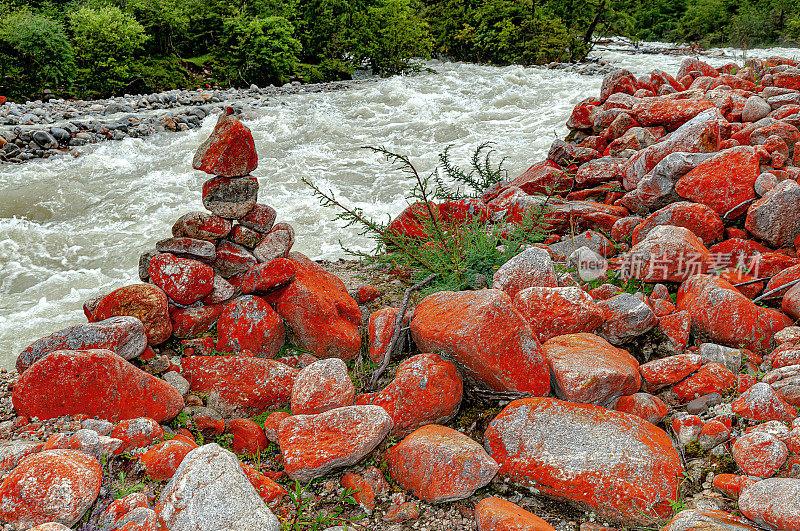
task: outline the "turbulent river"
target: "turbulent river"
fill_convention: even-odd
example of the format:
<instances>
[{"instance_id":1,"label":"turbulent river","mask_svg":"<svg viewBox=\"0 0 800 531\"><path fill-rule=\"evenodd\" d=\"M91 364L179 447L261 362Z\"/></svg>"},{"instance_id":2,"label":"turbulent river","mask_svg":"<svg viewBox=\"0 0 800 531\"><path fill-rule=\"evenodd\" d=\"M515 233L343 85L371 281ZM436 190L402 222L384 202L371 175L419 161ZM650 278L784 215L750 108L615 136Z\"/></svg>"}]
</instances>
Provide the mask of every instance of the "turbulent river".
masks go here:
<instances>
[{"instance_id":1,"label":"turbulent river","mask_svg":"<svg viewBox=\"0 0 800 531\"><path fill-rule=\"evenodd\" d=\"M383 146L408 156L422 173L430 172L438 163L437 154L450 144L454 161L465 164L477 145L492 140L512 179L545 155L552 139L566 135L565 123L575 103L598 93L603 78L540 68L478 66L470 64L429 62L432 73L385 79L344 91L275 97L268 106L245 113L242 118L253 132L259 156L259 199L278 210L279 220L290 222L297 232L296 249L314 258L332 259L344 256L339 240L350 248L369 249L370 241L333 220L335 212L320 205L300 179L307 177L378 219L398 214L407 203L408 177L362 146ZM212 130L216 117L208 117L200 129L93 145L76 158L69 156L14 165L0 165L0 368L12 368L18 353L34 340L67 326L83 322L82 301L137 281L138 254L153 247L156 241L170 236L172 223L186 211L201 209L201 187L207 176L190 168L194 151ZM675 74L683 57L653 54L634 55L605 48L595 54L640 76L656 68ZM798 49L751 50L751 56L800 56ZM715 66L733 60L734 50L726 50L728 56L703 58Z\"/></svg>"}]
</instances>

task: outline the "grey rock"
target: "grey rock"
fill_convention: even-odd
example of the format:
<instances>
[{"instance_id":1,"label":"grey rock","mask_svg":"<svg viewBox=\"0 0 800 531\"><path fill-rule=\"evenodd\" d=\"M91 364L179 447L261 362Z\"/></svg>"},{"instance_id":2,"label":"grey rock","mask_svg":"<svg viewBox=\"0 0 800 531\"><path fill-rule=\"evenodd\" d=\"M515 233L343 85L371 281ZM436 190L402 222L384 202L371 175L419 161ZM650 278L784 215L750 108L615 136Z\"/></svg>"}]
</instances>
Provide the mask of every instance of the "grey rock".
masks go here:
<instances>
[{"instance_id":1,"label":"grey rock","mask_svg":"<svg viewBox=\"0 0 800 531\"><path fill-rule=\"evenodd\" d=\"M16 363L17 372L21 373L28 369L36 361L57 350L80 350L96 348L106 348L127 360L135 358L143 353L147 345L147 339L142 322L138 318L127 316L118 316L94 323L80 324L60 330L33 343L20 354Z\"/></svg>"},{"instance_id":2,"label":"grey rock","mask_svg":"<svg viewBox=\"0 0 800 531\"><path fill-rule=\"evenodd\" d=\"M140 256L138 264L138 273L140 278L143 282L147 282L149 279L149 266L150 260L154 257L159 254L159 250L154 249L143 252Z\"/></svg>"},{"instance_id":3,"label":"grey rock","mask_svg":"<svg viewBox=\"0 0 800 531\"><path fill-rule=\"evenodd\" d=\"M746 218L745 227L755 236L767 242L772 246L777 248L793 246L794 239L800 234L800 185L792 180L786 180L779 183L758 201L749 207Z\"/></svg>"},{"instance_id":4,"label":"grey rock","mask_svg":"<svg viewBox=\"0 0 800 531\"><path fill-rule=\"evenodd\" d=\"M156 251L170 253L180 257L188 258L210 263L216 259L216 249L213 243L206 240L184 237L177 238L173 237L158 241L156 244Z\"/></svg>"},{"instance_id":5,"label":"grey rock","mask_svg":"<svg viewBox=\"0 0 800 531\"><path fill-rule=\"evenodd\" d=\"M657 324L658 320L650 307L644 302L635 296L628 293L622 293L607 300L598 302L609 317L600 329L599 334L612 344L619 345L651 330Z\"/></svg>"},{"instance_id":6,"label":"grey rock","mask_svg":"<svg viewBox=\"0 0 800 531\"><path fill-rule=\"evenodd\" d=\"M163 490L158 504L159 514L171 531L280 531L280 523L245 476L235 455L213 443L192 450L182 461L175 474Z\"/></svg>"},{"instance_id":7,"label":"grey rock","mask_svg":"<svg viewBox=\"0 0 800 531\"><path fill-rule=\"evenodd\" d=\"M58 127L54 127L50 129L50 133L55 140L57 141L59 145L67 145L71 139L71 135L66 129Z\"/></svg>"},{"instance_id":8,"label":"grey rock","mask_svg":"<svg viewBox=\"0 0 800 531\"><path fill-rule=\"evenodd\" d=\"M14 469L21 460L26 457L42 450L44 443L38 441L17 440L11 441L0 442L0 473L7 473Z\"/></svg>"},{"instance_id":9,"label":"grey rock","mask_svg":"<svg viewBox=\"0 0 800 531\"><path fill-rule=\"evenodd\" d=\"M687 413L696 415L707 412L712 407L722 403L722 396L718 393L710 393L694 399L687 403Z\"/></svg>"},{"instance_id":10,"label":"grey rock","mask_svg":"<svg viewBox=\"0 0 800 531\"><path fill-rule=\"evenodd\" d=\"M217 246L216 253L216 258L211 266L225 278L229 278L236 275L243 273L257 264L257 258L242 246L227 241L223 241Z\"/></svg>"},{"instance_id":11,"label":"grey rock","mask_svg":"<svg viewBox=\"0 0 800 531\"><path fill-rule=\"evenodd\" d=\"M498 268L493 277L493 288L505 291L513 298L520 289L535 286L556 287L558 284L552 260L549 253L544 249L532 247L520 253Z\"/></svg>"},{"instance_id":12,"label":"grey rock","mask_svg":"<svg viewBox=\"0 0 800 531\"><path fill-rule=\"evenodd\" d=\"M698 354L703 358L711 362L717 363L724 366L737 375L742 367L742 350L711 343L703 343L700 347Z\"/></svg>"},{"instance_id":13,"label":"grey rock","mask_svg":"<svg viewBox=\"0 0 800 531\"><path fill-rule=\"evenodd\" d=\"M758 96L752 96L746 100L742 113L742 122L756 122L759 120L768 116L772 109L769 103L760 97Z\"/></svg>"},{"instance_id":14,"label":"grey rock","mask_svg":"<svg viewBox=\"0 0 800 531\"><path fill-rule=\"evenodd\" d=\"M263 239L259 245L254 249L253 253L258 262L265 263L279 257L287 257L294 243L295 235L293 227L287 223L278 223L273 228Z\"/></svg>"},{"instance_id":15,"label":"grey rock","mask_svg":"<svg viewBox=\"0 0 800 531\"><path fill-rule=\"evenodd\" d=\"M190 385L188 381L179 373L175 371L170 371L163 374L162 377L165 381L179 392L183 397L187 394L190 389Z\"/></svg>"},{"instance_id":16,"label":"grey rock","mask_svg":"<svg viewBox=\"0 0 800 531\"><path fill-rule=\"evenodd\" d=\"M209 211L223 218L230 219L238 219L244 217L253 208L257 201L258 191L258 180L246 176L234 178L216 177L204 182L203 204Z\"/></svg>"},{"instance_id":17,"label":"grey rock","mask_svg":"<svg viewBox=\"0 0 800 531\"><path fill-rule=\"evenodd\" d=\"M566 236L560 241L548 246L552 252L554 260L563 261L574 252L581 247L586 247L590 249L594 252L604 257L609 257L615 255L616 251L611 240L600 233L592 230L588 230L575 236Z\"/></svg>"},{"instance_id":18,"label":"grey rock","mask_svg":"<svg viewBox=\"0 0 800 531\"><path fill-rule=\"evenodd\" d=\"M43 148L47 149L52 148L58 147L58 143L49 132L40 130L33 133L33 138L34 142Z\"/></svg>"}]
</instances>

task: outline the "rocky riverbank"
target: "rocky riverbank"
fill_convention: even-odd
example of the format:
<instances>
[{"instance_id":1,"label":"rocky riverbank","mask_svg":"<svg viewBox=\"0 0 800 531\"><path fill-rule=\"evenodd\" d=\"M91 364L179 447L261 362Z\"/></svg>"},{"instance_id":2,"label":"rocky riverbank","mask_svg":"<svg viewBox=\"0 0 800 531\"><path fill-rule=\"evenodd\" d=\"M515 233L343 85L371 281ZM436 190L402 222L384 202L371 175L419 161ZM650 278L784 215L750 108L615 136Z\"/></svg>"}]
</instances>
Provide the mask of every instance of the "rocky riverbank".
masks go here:
<instances>
[{"instance_id":1,"label":"rocky riverbank","mask_svg":"<svg viewBox=\"0 0 800 531\"><path fill-rule=\"evenodd\" d=\"M374 79L356 80L303 85L297 82L279 87L260 88L254 85L247 89L176 90L146 95L133 95L93 101L52 99L45 102L38 100L19 104L7 101L0 104L0 162L19 163L36 158L47 158L63 154L76 154L79 147L107 140L119 140L130 137L136 138L166 131L184 131L198 127L206 116L219 112L221 107L232 106L239 112L269 104L275 96L342 90L374 81Z\"/></svg>"},{"instance_id":2,"label":"rocky riverbank","mask_svg":"<svg viewBox=\"0 0 800 531\"><path fill-rule=\"evenodd\" d=\"M155 247L141 254L138 282L84 303L87 322L54 332L26 348L0 386L0 518L8 529L295 529L564 530L661 529L800 530L800 327L795 326L800 310L800 70L794 61L780 58L715 68L688 57L675 76L657 70L641 78L619 69L606 75L599 95L578 103L567 122L572 133L518 178L492 186L481 197L410 206L388 226L391 232L427 242L430 216L453 231L469 219L509 230L543 208L535 223L549 235L542 244L531 245L495 270L490 288L416 296L402 308L403 282L367 264L318 264L291 250L297 236L290 222L258 198L257 157L251 133L226 107L211 137L197 149L193 167L211 175L202 188L204 211L185 213ZM387 358L393 362L373 387L369 376Z\"/></svg>"}]
</instances>

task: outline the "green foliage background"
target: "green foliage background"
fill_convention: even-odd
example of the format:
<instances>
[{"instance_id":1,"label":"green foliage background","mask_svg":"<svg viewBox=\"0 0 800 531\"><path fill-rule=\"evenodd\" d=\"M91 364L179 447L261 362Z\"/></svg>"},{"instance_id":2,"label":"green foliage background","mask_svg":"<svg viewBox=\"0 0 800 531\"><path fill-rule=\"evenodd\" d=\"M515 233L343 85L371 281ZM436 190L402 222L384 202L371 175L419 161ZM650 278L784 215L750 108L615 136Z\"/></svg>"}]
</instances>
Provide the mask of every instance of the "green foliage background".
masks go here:
<instances>
[{"instance_id":1,"label":"green foliage background","mask_svg":"<svg viewBox=\"0 0 800 531\"><path fill-rule=\"evenodd\" d=\"M420 68L417 59L438 56L459 60L495 64L542 64L553 61L576 61L586 56L595 37L623 34L637 40L697 42L702 46L721 45L750 46L794 42L800 37L800 0L547 0L191 0L0 0L0 94L19 99L42 96L46 91L63 96L88 97L195 87L213 83L221 87L278 84L293 80L308 82L350 78L356 68L370 68L378 75L405 73Z\"/></svg>"}]
</instances>

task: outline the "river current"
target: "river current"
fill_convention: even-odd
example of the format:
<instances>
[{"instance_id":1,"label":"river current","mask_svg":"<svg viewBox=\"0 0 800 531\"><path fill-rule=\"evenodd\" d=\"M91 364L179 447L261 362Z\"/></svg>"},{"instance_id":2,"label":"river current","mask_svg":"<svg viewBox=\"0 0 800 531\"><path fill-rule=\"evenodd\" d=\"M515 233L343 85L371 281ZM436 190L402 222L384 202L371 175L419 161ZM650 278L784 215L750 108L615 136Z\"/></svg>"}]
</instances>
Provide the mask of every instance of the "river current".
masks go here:
<instances>
[{"instance_id":1,"label":"river current","mask_svg":"<svg viewBox=\"0 0 800 531\"><path fill-rule=\"evenodd\" d=\"M280 96L241 117L252 130L259 156L259 200L277 208L279 221L291 222L297 233L295 248L313 258L332 259L344 256L339 240L351 249L371 249L371 241L333 219L336 212L321 206L300 179L305 176L373 217L386 220L407 206L408 176L362 146L381 146L409 156L420 172L427 174L438 164L437 154L450 144L452 160L464 166L477 145L491 140L512 179L545 155L553 139L567 134L565 123L576 102L599 93L602 77L539 68L482 66L462 63L428 62L434 72L386 79L338 92ZM16 165L0 165L0 368L12 368L18 353L35 340L67 326L83 322L82 301L137 281L138 255L171 234L172 223L188 210L202 210L201 187L208 176L191 168L193 152L212 130L216 119L213 115L197 130L91 145L77 157L68 156ZM683 57L653 54L632 55L606 47L594 54L640 75L657 68L674 75ZM750 56L800 56L798 49L751 50ZM702 57L715 66L733 60L734 50L726 50L728 57Z\"/></svg>"}]
</instances>

